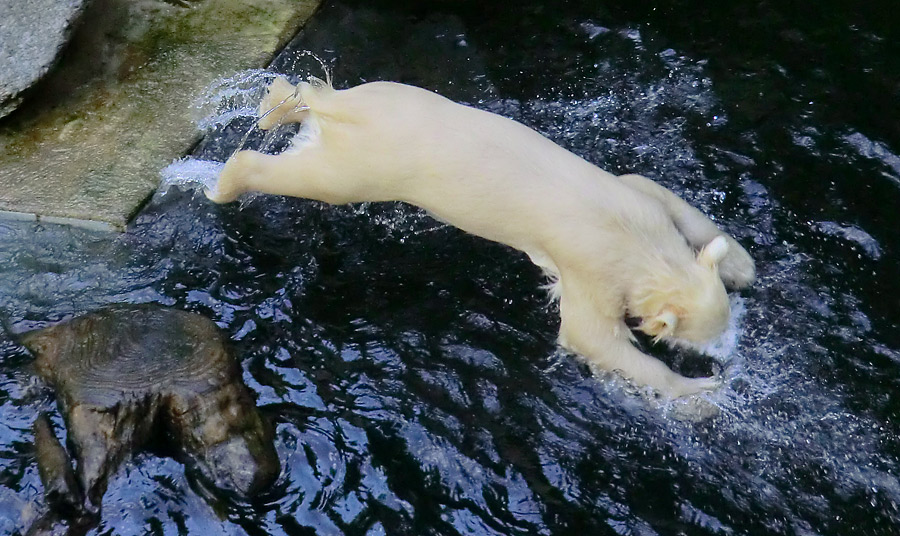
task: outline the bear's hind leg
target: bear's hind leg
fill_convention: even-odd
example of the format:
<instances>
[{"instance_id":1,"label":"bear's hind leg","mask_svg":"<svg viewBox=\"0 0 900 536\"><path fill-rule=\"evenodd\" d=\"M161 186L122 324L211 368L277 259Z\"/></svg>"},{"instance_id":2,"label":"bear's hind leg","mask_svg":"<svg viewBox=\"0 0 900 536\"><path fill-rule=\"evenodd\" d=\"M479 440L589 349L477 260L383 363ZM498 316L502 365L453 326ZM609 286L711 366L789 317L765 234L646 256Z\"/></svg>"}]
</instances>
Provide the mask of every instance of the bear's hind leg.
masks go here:
<instances>
[{"instance_id":1,"label":"bear's hind leg","mask_svg":"<svg viewBox=\"0 0 900 536\"><path fill-rule=\"evenodd\" d=\"M340 160L318 143L277 155L271 155L249 150L239 151L230 158L220 173L215 188L204 191L207 197L217 203L227 203L235 200L244 193L255 192L304 198L335 204L383 200L371 196L365 188L366 181L359 178L357 170L343 167Z\"/></svg>"},{"instance_id":2,"label":"bear's hind leg","mask_svg":"<svg viewBox=\"0 0 900 536\"><path fill-rule=\"evenodd\" d=\"M258 110L259 117L257 124L261 130L267 130L282 124L295 123L302 123L308 115L309 106L303 100L300 93L300 88L291 84L283 77L278 76L269 86Z\"/></svg>"}]
</instances>

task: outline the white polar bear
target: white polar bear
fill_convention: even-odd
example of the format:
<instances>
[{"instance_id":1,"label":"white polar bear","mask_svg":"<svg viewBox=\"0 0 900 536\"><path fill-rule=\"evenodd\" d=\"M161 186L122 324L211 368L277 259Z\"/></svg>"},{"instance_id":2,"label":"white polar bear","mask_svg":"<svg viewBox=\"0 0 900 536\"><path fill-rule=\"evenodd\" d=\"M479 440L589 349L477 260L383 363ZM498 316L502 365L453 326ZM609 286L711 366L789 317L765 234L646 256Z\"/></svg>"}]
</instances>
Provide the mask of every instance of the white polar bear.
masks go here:
<instances>
[{"instance_id":1,"label":"white polar bear","mask_svg":"<svg viewBox=\"0 0 900 536\"><path fill-rule=\"evenodd\" d=\"M317 79L294 86L280 77L273 82L261 107L260 127L266 129L285 122L303 123L293 147L279 156L244 150L229 158L214 189L206 192L214 202L228 202L249 191L301 197L336 204L353 202L402 201L422 207L438 218L470 233L522 250L555 281L553 291L560 301L560 344L585 358L592 366L619 373L636 384L651 386L665 397L678 397L717 387L715 378L687 378L670 370L665 364L635 348L625 317L640 318L638 329L657 339L703 342L720 335L728 323L729 303L723 282L737 289L748 285L756 278L753 260L745 250L697 210L666 189L641 176L609 174L515 121L453 102L427 90L390 82L369 83L345 90L335 90Z\"/></svg>"}]
</instances>

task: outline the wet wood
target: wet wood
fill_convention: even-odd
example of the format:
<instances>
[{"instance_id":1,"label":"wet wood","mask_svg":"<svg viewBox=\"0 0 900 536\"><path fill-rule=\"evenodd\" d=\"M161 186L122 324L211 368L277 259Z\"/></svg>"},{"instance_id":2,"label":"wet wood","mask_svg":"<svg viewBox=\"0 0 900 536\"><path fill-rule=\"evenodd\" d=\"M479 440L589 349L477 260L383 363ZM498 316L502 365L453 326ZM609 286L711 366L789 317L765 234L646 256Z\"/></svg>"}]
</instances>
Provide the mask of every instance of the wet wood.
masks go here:
<instances>
[{"instance_id":1,"label":"wet wood","mask_svg":"<svg viewBox=\"0 0 900 536\"><path fill-rule=\"evenodd\" d=\"M114 306L79 317L55 326L24 335L22 343L35 354L37 373L55 389L77 466L73 474L67 453L58 442L45 415L34 425L38 464L52 516L79 528L99 522L101 502L109 477L129 455L162 438L204 487L250 497L272 484L280 471L271 428L261 417L250 393L241 380L241 369L224 336L213 322L200 315L154 306ZM49 525L45 519L35 526Z\"/></svg>"}]
</instances>

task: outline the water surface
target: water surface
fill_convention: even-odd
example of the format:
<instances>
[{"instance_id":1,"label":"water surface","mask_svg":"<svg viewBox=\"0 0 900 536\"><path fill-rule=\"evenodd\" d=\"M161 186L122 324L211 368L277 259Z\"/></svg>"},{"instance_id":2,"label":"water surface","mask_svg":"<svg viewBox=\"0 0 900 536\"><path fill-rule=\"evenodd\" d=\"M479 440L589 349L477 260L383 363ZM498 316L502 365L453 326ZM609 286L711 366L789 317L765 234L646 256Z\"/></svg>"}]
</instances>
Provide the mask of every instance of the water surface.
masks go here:
<instances>
[{"instance_id":1,"label":"water surface","mask_svg":"<svg viewBox=\"0 0 900 536\"><path fill-rule=\"evenodd\" d=\"M122 236L23 223L0 223L0 292L3 316L11 332L33 328L112 302L156 302L209 315L231 334L263 411L277 424L277 447L284 468L278 487L251 504L207 503L197 495L177 462L147 454L130 461L111 482L97 534L392 534L886 535L898 532L900 495L898 284L900 143L894 123L900 73L888 60L897 42L875 8L795 9L755 3L726 6L679 2L593 7L593 2L517 6L456 1L409 8L404 2L349 2L328 4L273 65L276 71L321 76L318 64L296 51L312 50L330 65L340 88L380 78L416 84L523 122L606 170L649 175L700 207L747 247L758 261L759 282L734 300L737 317L715 360L658 348L657 352L686 372L721 371L726 385L698 405L711 417L695 418L695 404L657 405L610 377L597 377L554 345L559 315L540 288L542 275L521 253L469 236L400 203L332 207L308 201L259 196L224 208L175 187L153 201ZM20 531L41 498L29 427L39 410L53 407L52 399L28 374L29 357L6 335L0 347L0 533ZM210 133L188 159L168 170L205 176L236 147L250 126L253 91L239 91L201 105L201 126ZM256 132L245 143L278 151L291 133L265 140Z\"/></svg>"}]
</instances>

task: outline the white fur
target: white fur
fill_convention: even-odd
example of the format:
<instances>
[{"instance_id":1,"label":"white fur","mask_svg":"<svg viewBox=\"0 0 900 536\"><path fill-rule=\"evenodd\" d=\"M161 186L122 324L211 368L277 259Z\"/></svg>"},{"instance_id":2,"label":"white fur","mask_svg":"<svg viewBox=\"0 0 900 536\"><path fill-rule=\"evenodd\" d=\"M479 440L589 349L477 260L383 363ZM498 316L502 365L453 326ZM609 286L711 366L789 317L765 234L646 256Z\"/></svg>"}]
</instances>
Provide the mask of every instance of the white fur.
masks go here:
<instances>
[{"instance_id":1,"label":"white fur","mask_svg":"<svg viewBox=\"0 0 900 536\"><path fill-rule=\"evenodd\" d=\"M273 83L261 109L268 112L259 124L266 129L281 122L303 122L304 144L277 156L242 150L229 159L210 198L218 202L232 201L247 190L302 197L333 203L400 200L420 206L442 220L471 233L522 250L550 276L560 301L560 343L602 370L615 370L639 385L650 385L666 396L681 396L716 387L713 378L684 378L634 347L624 317L640 317L642 330L659 339L677 338L700 342L716 337L727 325L729 310L723 281L736 288L748 285L755 277L752 258L732 238L722 234L710 220L668 190L639 175L612 176L515 121L455 103L427 90L394 83L378 82L338 91L322 84L301 83L297 88L280 78Z\"/></svg>"}]
</instances>

